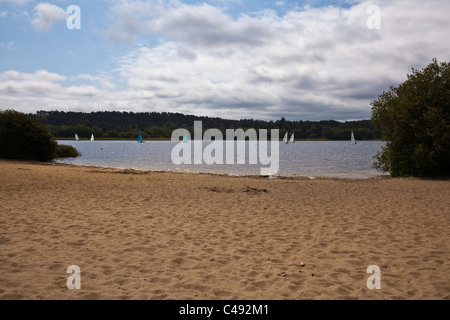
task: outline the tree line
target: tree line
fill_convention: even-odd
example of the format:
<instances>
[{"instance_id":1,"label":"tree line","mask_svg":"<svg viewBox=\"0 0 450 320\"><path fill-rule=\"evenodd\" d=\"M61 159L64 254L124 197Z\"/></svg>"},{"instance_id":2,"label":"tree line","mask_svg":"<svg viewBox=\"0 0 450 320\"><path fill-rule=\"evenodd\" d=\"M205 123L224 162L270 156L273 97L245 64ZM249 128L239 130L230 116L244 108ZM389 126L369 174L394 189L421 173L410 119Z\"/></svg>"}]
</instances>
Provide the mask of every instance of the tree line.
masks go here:
<instances>
[{"instance_id":1,"label":"tree line","mask_svg":"<svg viewBox=\"0 0 450 320\"><path fill-rule=\"evenodd\" d=\"M274 121L268 121L249 119L234 120L188 115L177 113L164 113L150 112L144 113L109 111L94 112L39 111L35 114L29 114L48 128L52 135L58 138L73 138L75 133L81 138L87 138L94 134L96 138L113 139L135 139L141 131L144 139L170 139L173 131L180 128L186 129L193 134L194 128L194 121L202 121L204 131L213 128L219 129L225 135L227 129L275 129L279 129L281 137L287 132L295 134L296 139L303 140L315 139L328 140L349 140L351 131L353 131L358 140L370 140L381 139L382 135L380 128L376 126L369 120L342 122L332 120L322 121L289 121L284 118Z\"/></svg>"}]
</instances>

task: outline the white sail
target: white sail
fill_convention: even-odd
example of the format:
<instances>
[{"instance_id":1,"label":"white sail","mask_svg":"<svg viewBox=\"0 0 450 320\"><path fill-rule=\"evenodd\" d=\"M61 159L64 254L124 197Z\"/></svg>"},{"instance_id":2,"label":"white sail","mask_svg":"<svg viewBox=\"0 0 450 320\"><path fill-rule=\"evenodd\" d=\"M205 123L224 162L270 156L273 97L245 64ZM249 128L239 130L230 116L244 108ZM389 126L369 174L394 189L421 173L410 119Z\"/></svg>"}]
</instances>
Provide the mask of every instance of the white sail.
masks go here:
<instances>
[{"instance_id":1,"label":"white sail","mask_svg":"<svg viewBox=\"0 0 450 320\"><path fill-rule=\"evenodd\" d=\"M94 135L92 133L90 141L94 141L95 139L94 140Z\"/></svg>"},{"instance_id":2,"label":"white sail","mask_svg":"<svg viewBox=\"0 0 450 320\"><path fill-rule=\"evenodd\" d=\"M75 134L75 140L78 141L79 141L79 138L77 134Z\"/></svg>"},{"instance_id":3,"label":"white sail","mask_svg":"<svg viewBox=\"0 0 450 320\"><path fill-rule=\"evenodd\" d=\"M283 142L287 144L289 143L288 138L288 134L287 131L283 139Z\"/></svg>"},{"instance_id":4,"label":"white sail","mask_svg":"<svg viewBox=\"0 0 450 320\"><path fill-rule=\"evenodd\" d=\"M295 139L294 132L291 136L290 141L291 143L295 143Z\"/></svg>"},{"instance_id":5,"label":"white sail","mask_svg":"<svg viewBox=\"0 0 450 320\"><path fill-rule=\"evenodd\" d=\"M353 131L352 130L351 137L351 142L349 142L353 145L357 144Z\"/></svg>"}]
</instances>

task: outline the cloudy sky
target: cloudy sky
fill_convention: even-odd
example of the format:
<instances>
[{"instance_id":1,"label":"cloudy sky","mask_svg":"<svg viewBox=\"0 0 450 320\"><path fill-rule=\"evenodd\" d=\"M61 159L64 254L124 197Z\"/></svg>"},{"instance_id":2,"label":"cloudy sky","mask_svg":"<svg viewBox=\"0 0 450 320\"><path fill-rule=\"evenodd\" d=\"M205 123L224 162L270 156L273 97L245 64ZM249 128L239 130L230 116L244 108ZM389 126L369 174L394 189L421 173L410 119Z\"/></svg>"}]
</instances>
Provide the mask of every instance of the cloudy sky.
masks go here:
<instances>
[{"instance_id":1,"label":"cloudy sky","mask_svg":"<svg viewBox=\"0 0 450 320\"><path fill-rule=\"evenodd\" d=\"M13 109L24 112L44 110L99 111L105 110L174 112L234 119L248 118L274 120L284 117L290 120L344 120L369 119L371 115L370 102L390 86L402 83L412 68L422 69L435 57L440 61L450 61L450 18L450 0L373 0L369 1L349 0L324 1L318 0L279 1L231 0L193 1L189 0L57 0L53 1L21 0L0 0L0 109ZM68 10L73 4L80 9L79 20L76 11ZM73 28L80 20L80 29Z\"/></svg>"}]
</instances>

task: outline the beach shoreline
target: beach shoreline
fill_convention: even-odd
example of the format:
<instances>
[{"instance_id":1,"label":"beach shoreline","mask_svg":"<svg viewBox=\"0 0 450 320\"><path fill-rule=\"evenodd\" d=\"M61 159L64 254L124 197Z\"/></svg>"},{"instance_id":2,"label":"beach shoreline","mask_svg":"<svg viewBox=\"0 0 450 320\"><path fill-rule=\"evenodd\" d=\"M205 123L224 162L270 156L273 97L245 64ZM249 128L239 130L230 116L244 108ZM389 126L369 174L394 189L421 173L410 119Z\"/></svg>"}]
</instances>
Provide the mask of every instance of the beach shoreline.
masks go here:
<instances>
[{"instance_id":1,"label":"beach shoreline","mask_svg":"<svg viewBox=\"0 0 450 320\"><path fill-rule=\"evenodd\" d=\"M108 166L66 163L62 161L54 161L45 165L59 165L73 167L78 167L102 169L112 171L125 172L134 172L144 174L161 173L168 173L192 175L206 175L224 177L249 178L250 179L266 179L273 180L271 179L290 180L366 180L388 179L392 176L385 174L377 174L353 177L343 176L309 175L281 175L241 174L214 172L200 172L185 170L168 170L148 169L132 168Z\"/></svg>"},{"instance_id":2,"label":"beach shoreline","mask_svg":"<svg viewBox=\"0 0 450 320\"><path fill-rule=\"evenodd\" d=\"M203 173L189 173L107 168L57 163L42 163L0 160L1 263L0 282L0 299L138 299L169 300L192 299L233 300L376 299L425 299L448 300L450 296L449 272L450 240L449 231L450 180L398 179L383 176L365 179L289 177L234 176ZM66 268L75 264L81 268L81 290L68 290ZM365 283L370 276L366 271L371 264L381 268L381 290L370 290Z\"/></svg>"}]
</instances>

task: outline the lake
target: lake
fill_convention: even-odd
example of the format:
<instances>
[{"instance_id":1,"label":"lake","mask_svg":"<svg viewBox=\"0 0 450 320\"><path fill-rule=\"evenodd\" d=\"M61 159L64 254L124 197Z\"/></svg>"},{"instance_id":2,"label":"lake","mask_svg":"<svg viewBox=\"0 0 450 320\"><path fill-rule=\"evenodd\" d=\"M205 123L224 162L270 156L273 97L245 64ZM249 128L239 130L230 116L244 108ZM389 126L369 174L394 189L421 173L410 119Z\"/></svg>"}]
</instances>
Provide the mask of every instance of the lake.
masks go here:
<instances>
[{"instance_id":1,"label":"lake","mask_svg":"<svg viewBox=\"0 0 450 320\"><path fill-rule=\"evenodd\" d=\"M98 141L58 141L59 144L71 145L83 154L77 158L58 159L57 162L70 164L158 171L168 171L238 175L259 175L261 167L269 167L260 164L254 165L249 165L248 157L249 143L255 143L246 141L245 164L239 166L235 160L234 165L208 165L204 163L200 165L175 165L171 160L172 149L179 143L170 141L147 141L141 144L134 141ZM380 151L385 142L378 141L359 141L357 145L352 145L346 141L317 141L311 142L299 141L292 144L279 143L279 167L278 176L299 177L331 177L364 179L383 175L372 167L376 153ZM212 142L203 142L203 148L207 147ZM245 156L236 152L235 158ZM223 149L226 155L225 143Z\"/></svg>"}]
</instances>

